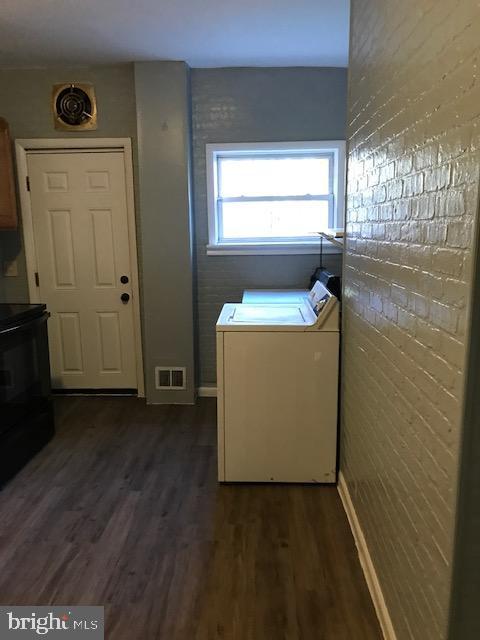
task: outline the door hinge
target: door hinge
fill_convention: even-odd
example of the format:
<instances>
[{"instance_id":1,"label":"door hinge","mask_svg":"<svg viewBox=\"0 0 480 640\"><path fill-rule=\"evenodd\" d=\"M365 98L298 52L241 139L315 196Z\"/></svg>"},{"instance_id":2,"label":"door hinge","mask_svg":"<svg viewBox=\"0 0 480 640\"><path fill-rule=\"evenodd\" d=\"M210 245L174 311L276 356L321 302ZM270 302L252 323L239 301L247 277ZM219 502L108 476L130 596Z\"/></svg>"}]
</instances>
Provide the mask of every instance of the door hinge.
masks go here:
<instances>
[{"instance_id":1,"label":"door hinge","mask_svg":"<svg viewBox=\"0 0 480 640\"><path fill-rule=\"evenodd\" d=\"M41 286L39 284L39 273L37 272L36 271L34 275L35 279L35 283L37 287Z\"/></svg>"},{"instance_id":2,"label":"door hinge","mask_svg":"<svg viewBox=\"0 0 480 640\"><path fill-rule=\"evenodd\" d=\"M30 191L30 181L28 176L26 176L26 185L27 191L31 192Z\"/></svg>"}]
</instances>

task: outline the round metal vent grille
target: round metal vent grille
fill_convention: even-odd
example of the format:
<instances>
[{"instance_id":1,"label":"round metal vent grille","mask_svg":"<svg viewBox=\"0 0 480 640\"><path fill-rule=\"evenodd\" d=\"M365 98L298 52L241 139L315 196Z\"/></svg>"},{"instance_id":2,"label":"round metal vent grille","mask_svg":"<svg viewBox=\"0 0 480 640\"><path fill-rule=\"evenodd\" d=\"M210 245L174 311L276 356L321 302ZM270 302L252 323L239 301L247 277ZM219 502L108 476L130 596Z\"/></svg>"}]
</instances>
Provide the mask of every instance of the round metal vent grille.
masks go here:
<instances>
[{"instance_id":1,"label":"round metal vent grille","mask_svg":"<svg viewBox=\"0 0 480 640\"><path fill-rule=\"evenodd\" d=\"M72 126L76 126L83 125L90 121L92 117L92 103L86 91L74 85L70 85L59 92L55 102L55 108L57 116L63 123Z\"/></svg>"}]
</instances>

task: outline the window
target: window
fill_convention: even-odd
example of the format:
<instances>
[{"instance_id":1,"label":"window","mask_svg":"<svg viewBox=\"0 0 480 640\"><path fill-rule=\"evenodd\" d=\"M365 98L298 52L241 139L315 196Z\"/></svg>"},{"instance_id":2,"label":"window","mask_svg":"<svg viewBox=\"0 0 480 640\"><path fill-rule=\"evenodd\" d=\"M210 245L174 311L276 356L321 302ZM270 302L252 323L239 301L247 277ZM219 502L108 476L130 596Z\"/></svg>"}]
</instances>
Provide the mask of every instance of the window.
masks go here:
<instances>
[{"instance_id":1,"label":"window","mask_svg":"<svg viewBox=\"0 0 480 640\"><path fill-rule=\"evenodd\" d=\"M345 146L344 140L325 142L218 144L207 144L207 175L209 222L209 238L208 253L317 253L319 240L316 232L343 227L344 198Z\"/></svg>"}]
</instances>

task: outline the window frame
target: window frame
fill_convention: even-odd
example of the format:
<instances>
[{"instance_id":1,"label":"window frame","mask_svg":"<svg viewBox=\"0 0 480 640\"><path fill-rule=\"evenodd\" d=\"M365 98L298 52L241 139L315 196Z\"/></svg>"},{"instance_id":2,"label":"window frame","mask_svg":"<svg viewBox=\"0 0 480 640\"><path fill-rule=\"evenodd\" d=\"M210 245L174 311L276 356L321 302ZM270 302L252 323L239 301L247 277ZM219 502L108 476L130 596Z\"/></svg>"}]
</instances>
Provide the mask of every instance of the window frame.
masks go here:
<instances>
[{"instance_id":1,"label":"window frame","mask_svg":"<svg viewBox=\"0 0 480 640\"><path fill-rule=\"evenodd\" d=\"M223 239L221 232L221 218L219 214L218 181L218 160L222 157L255 156L276 155L281 153L285 156L308 155L326 155L331 163L330 187L331 193L326 195L302 196L297 197L299 201L318 200L327 200L333 204L329 208L329 229L343 229L344 223L345 191L345 140L340 140L327 141L252 143L214 143L206 145L206 165L209 242L207 246L207 255L237 255L300 254L318 254L320 240L313 237L254 239L249 238L230 240ZM223 201L258 201L263 199L269 201L297 199L291 196L264 196L255 197L224 198ZM326 245L324 249L326 253L339 249Z\"/></svg>"}]
</instances>

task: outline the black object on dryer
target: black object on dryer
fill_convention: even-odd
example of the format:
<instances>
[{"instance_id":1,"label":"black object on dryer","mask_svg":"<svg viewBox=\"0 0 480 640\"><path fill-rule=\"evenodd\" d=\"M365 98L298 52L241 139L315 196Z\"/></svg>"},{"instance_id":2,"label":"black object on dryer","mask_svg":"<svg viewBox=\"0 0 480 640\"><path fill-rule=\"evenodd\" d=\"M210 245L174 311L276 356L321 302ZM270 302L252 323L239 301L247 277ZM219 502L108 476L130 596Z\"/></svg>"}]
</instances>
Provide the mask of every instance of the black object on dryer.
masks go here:
<instances>
[{"instance_id":1,"label":"black object on dryer","mask_svg":"<svg viewBox=\"0 0 480 640\"><path fill-rule=\"evenodd\" d=\"M323 267L318 267L314 272L311 277L310 284L311 289L317 280L321 282L338 300L341 300L341 280L340 276L335 275Z\"/></svg>"}]
</instances>

